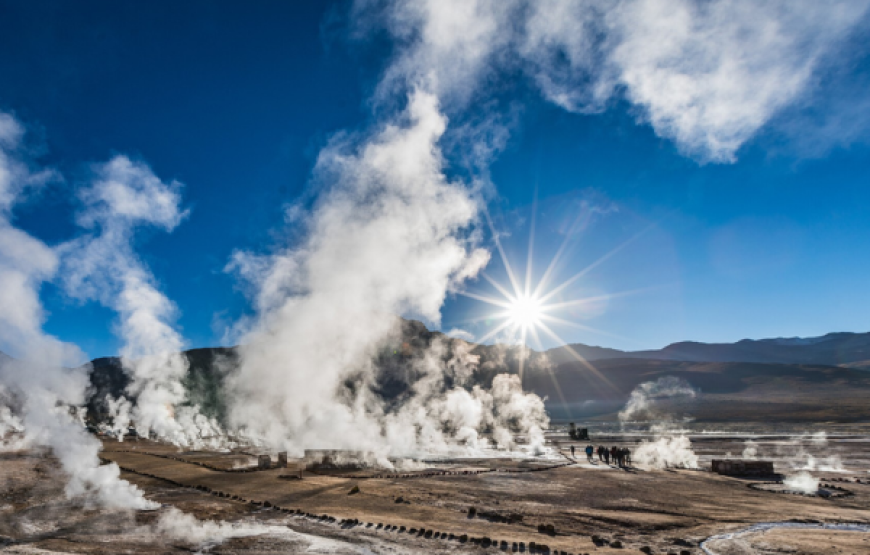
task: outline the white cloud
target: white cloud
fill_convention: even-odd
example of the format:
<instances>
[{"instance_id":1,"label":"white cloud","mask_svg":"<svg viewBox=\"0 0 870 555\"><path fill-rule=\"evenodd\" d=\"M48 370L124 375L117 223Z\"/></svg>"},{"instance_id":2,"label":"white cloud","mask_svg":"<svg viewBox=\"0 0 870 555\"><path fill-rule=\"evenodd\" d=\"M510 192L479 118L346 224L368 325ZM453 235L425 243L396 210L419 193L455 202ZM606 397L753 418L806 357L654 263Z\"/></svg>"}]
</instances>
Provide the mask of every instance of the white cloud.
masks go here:
<instances>
[{"instance_id":1,"label":"white cloud","mask_svg":"<svg viewBox=\"0 0 870 555\"><path fill-rule=\"evenodd\" d=\"M449 111L455 105L465 108L475 95L487 95L500 74L512 76L521 68L531 76L545 98L568 110L587 113L605 110L612 98L625 98L637 108L640 121L649 123L658 135L673 140L683 152L702 161L733 162L737 150L786 107L802 99L821 60L844 46L845 40L867 14L868 2L853 0L826 2L783 0L766 2L673 0L626 0L604 4L587 0L485 1L468 2L443 0L428 2L392 2L385 18L386 25L403 48L387 72L381 88L393 93L400 84L422 85L440 96Z\"/></svg>"}]
</instances>

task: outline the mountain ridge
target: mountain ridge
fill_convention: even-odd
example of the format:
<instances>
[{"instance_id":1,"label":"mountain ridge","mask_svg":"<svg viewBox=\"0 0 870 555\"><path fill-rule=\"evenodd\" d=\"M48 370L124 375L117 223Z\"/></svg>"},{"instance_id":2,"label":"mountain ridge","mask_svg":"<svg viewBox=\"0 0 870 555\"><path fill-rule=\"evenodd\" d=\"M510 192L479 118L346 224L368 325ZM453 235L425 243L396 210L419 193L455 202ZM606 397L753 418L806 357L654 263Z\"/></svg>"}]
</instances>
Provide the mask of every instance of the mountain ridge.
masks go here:
<instances>
[{"instance_id":1,"label":"mountain ridge","mask_svg":"<svg viewBox=\"0 0 870 555\"><path fill-rule=\"evenodd\" d=\"M569 348L591 361L623 358L702 362L733 362L787 364L815 364L870 369L870 333L846 332L832 332L822 336L806 338L793 337L787 338L744 339L733 343L707 343L692 341L684 341L672 343L661 349L636 351L626 351L577 343L551 349L544 351L556 362L563 362L574 358Z\"/></svg>"},{"instance_id":2,"label":"mountain ridge","mask_svg":"<svg viewBox=\"0 0 870 555\"><path fill-rule=\"evenodd\" d=\"M520 350L517 346L473 344L430 329L420 322L402 319L395 335L387 340L373 362L376 375L371 387L388 405L408 395L414 382L422 377L418 365L436 343L445 368L464 356L478 357L463 387L489 387L498 373L520 374L524 389L542 396L554 420L593 419L614 419L635 386L667 376L681 377L700 390L704 400L690 411L698 420L733 421L758 419L788 421L870 421L870 349L870 333L835 332L814 338L778 338L711 344L690 341L674 343L658 350L630 351L580 344L559 347L542 352L532 350L520 370ZM189 403L198 405L203 413L223 421L227 410L226 379L238 366L238 347L203 347L182 352L190 367L183 381ZM106 398L124 395L131 380L118 357L100 357L86 364L90 379L88 414L98 421L107 414ZM449 373L444 374L444 388L459 385ZM571 351L586 359L580 362Z\"/></svg>"}]
</instances>

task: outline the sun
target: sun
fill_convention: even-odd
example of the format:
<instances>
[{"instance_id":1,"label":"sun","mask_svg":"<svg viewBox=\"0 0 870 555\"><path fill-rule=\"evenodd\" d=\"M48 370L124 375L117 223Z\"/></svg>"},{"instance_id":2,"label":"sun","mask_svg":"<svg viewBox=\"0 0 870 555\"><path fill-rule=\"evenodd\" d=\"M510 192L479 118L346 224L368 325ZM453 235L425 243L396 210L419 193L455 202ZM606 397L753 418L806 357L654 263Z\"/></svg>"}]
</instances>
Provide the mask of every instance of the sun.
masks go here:
<instances>
[{"instance_id":1,"label":"sun","mask_svg":"<svg viewBox=\"0 0 870 555\"><path fill-rule=\"evenodd\" d=\"M543 314L544 307L538 298L530 295L522 295L515 298L509 303L509 307L507 311L507 316L511 324L524 330L530 330L540 325Z\"/></svg>"},{"instance_id":2,"label":"sun","mask_svg":"<svg viewBox=\"0 0 870 555\"><path fill-rule=\"evenodd\" d=\"M569 278L557 284L552 283L554 275L570 238L583 220L583 212L579 213L552 259L542 273L534 272L532 267L535 223L535 214L533 208L524 280L515 273L507 257L491 220L486 213L493 240L507 275L507 283L499 282L484 271L480 274L493 288L496 294L462 290L459 294L489 304L498 310L470 320L468 322L486 322L492 327L481 337L474 339L477 344L484 344L491 339L500 337L518 346L518 374L522 378L526 361L532 354L529 342L541 351L545 350L540 335L545 335L581 364L582 368L597 378L612 391L616 391L615 385L553 330L551 326L567 326L597 334L612 335L600 330L584 325L574 320L566 320L556 315L568 308L579 312L592 303L606 299L638 293L644 289L570 299L565 298L568 287L579 281L592 270L606 261L654 226L649 226L582 269ZM549 371L558 395L565 401L551 367ZM534 280L536 273L541 276Z\"/></svg>"}]
</instances>

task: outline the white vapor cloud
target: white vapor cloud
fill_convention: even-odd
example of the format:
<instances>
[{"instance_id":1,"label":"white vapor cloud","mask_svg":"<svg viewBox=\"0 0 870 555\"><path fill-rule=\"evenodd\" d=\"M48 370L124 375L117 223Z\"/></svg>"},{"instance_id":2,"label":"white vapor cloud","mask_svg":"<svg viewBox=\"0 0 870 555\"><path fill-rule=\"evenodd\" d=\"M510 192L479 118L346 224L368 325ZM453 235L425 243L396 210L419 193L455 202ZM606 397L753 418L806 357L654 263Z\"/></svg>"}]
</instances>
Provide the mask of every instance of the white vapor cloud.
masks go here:
<instances>
[{"instance_id":1,"label":"white vapor cloud","mask_svg":"<svg viewBox=\"0 0 870 555\"><path fill-rule=\"evenodd\" d=\"M619 412L619 421L624 422L643 420L672 420L673 416L668 409L662 410L661 402L665 400L686 400L693 399L698 395L698 391L685 380L672 376L665 376L656 380L639 384L632 392L623 410Z\"/></svg>"},{"instance_id":2,"label":"white vapor cloud","mask_svg":"<svg viewBox=\"0 0 870 555\"><path fill-rule=\"evenodd\" d=\"M232 396L231 421L251 436L296 452L311 446L371 450L383 456L409 453L418 448L443 449L448 445L441 434L455 420L465 422L452 427L466 440L473 440L482 420L475 416L484 401L469 399L466 390L452 392L452 403L441 397L446 369L439 356L431 353L418 369L424 376L413 385L412 399L396 410L387 412L370 389L375 372L372 361L381 345L397 334L395 314L413 314L437 322L446 293L452 287L475 275L488 261L488 253L474 246L474 239L468 233L480 208L466 185L446 179L438 142L447 125L435 95L418 89L409 97L407 109L360 141L340 135L320 154L313 178L322 191L305 223L306 235L300 244L265 258L237 252L229 266L258 285L257 322L241 343L241 367L231 380ZM352 392L343 389L347 379L358 383ZM477 360L466 356L464 362L454 361L455 368Z\"/></svg>"},{"instance_id":3,"label":"white vapor cloud","mask_svg":"<svg viewBox=\"0 0 870 555\"><path fill-rule=\"evenodd\" d=\"M115 415L114 427L122 430L126 425L124 419L129 413L142 432L153 431L161 437L180 445L191 445L219 433L217 424L202 416L196 407L181 406L187 397L182 382L188 368L187 359L180 353L184 346L183 337L171 326L177 308L159 289L155 278L133 250L134 231L140 226L151 226L171 232L189 213L181 208L180 182L162 182L146 164L119 155L94 167L94 180L80 194L83 206L77 222L93 232L60 247L64 261L63 282L67 293L79 299L95 299L118 312L120 317L119 333L125 342L120 353L124 367L132 379L127 391L137 400L131 414L123 402L112 400L111 405L121 411Z\"/></svg>"},{"instance_id":4,"label":"white vapor cloud","mask_svg":"<svg viewBox=\"0 0 870 555\"><path fill-rule=\"evenodd\" d=\"M674 467L697 468L699 459L692 449L691 442L684 432L673 427L676 416L663 401L694 399L700 393L685 380L672 376L665 376L656 380L639 384L631 393L628 401L623 409L618 415L621 423L644 420L655 421L649 428L656 435L653 441L643 441L636 449L632 460L640 466L650 468L663 468Z\"/></svg>"},{"instance_id":5,"label":"white vapor cloud","mask_svg":"<svg viewBox=\"0 0 870 555\"><path fill-rule=\"evenodd\" d=\"M31 173L19 151L24 134L23 127L9 114L0 114L0 284L0 344L17 358L0 361L0 401L11 404L0 408L3 427L24 434L23 441L7 444L0 437L0 448L47 447L52 451L69 477L66 492L71 497L88 495L108 507L144 508L153 506L136 487L119 478L120 471L116 464L101 465L98 456L100 442L86 433L78 416L79 407L84 404L88 380L84 368L69 369L64 366L79 365L84 356L76 347L44 333L42 327L45 317L39 298L39 288L43 282L53 277L59 265L56 253L41 241L14 227L10 221L10 211L27 187L42 180L52 172Z\"/></svg>"},{"instance_id":6,"label":"white vapor cloud","mask_svg":"<svg viewBox=\"0 0 870 555\"><path fill-rule=\"evenodd\" d=\"M659 136L673 140L681 151L703 162L734 162L737 150L786 107L805 100L821 61L840 50L851 33L865 18L870 2L859 0L820 2L789 0L754 2L735 0L626 0L604 3L587 0L423 1L398 0L386 3L358 0L356 14L380 13L379 21L402 47L381 82L380 97L389 97L401 84L427 87L447 103L464 108L473 98L489 92L501 73L512 78L518 71L528 74L546 99L570 111L588 113L603 111L616 99L625 99L635 106L639 121L649 123ZM367 29L373 25L369 16L360 27Z\"/></svg>"}]
</instances>

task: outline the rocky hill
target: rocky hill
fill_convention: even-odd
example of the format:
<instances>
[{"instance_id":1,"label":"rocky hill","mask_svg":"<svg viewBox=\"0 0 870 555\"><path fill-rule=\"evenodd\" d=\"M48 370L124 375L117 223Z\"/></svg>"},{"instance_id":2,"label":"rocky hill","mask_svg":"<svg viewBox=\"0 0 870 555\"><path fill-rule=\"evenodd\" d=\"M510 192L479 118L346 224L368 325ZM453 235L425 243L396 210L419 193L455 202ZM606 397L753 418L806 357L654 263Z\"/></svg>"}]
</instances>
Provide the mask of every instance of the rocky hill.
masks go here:
<instances>
[{"instance_id":1,"label":"rocky hill","mask_svg":"<svg viewBox=\"0 0 870 555\"><path fill-rule=\"evenodd\" d=\"M548 410L555 420L599 418L612 419L625 403L631 391L641 383L668 375L681 377L700 390L702 396L690 407L679 407L696 419L710 421L772 420L785 421L870 421L870 373L865 369L870 358L870 334L834 333L815 338L745 340L730 344L676 343L659 350L628 352L579 344L570 347L596 369L594 373L565 347L539 352L531 351L522 371L524 388L545 397ZM443 386L452 388L461 373L467 371L466 386L489 386L497 373L520 373L519 347L476 345L429 330L420 322L403 320L395 337L384 344L374 362L377 373L374 390L388 403L401 400L425 371L424 358L436 350L448 372ZM199 348L184 352L190 367L184 382L191 403L199 405L204 414L223 420L226 415L225 380L238 364L238 348ZM105 397L123 395L130 380L117 357L93 359L89 367L91 382L89 413L96 419L106 413ZM352 375L344 387L357 387Z\"/></svg>"}]
</instances>

